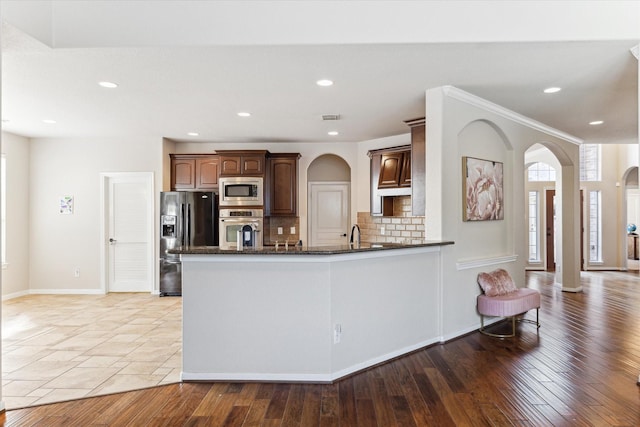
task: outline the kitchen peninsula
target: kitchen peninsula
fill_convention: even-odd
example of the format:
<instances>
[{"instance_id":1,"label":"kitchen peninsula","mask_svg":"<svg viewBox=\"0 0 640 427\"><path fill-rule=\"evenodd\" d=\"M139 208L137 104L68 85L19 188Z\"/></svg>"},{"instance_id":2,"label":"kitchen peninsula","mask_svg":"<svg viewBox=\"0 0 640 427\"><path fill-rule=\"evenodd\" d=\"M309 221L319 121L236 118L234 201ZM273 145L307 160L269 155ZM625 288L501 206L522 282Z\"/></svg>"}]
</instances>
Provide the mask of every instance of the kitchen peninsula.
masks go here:
<instances>
[{"instance_id":1,"label":"kitchen peninsula","mask_svg":"<svg viewBox=\"0 0 640 427\"><path fill-rule=\"evenodd\" d=\"M216 247L194 247L174 250L181 255L183 270L183 380L280 381L330 382L347 375L442 340L441 305L443 280L441 270L442 251L454 242L436 241L413 245L372 245L308 248L292 246L251 251L223 251Z\"/></svg>"}]
</instances>

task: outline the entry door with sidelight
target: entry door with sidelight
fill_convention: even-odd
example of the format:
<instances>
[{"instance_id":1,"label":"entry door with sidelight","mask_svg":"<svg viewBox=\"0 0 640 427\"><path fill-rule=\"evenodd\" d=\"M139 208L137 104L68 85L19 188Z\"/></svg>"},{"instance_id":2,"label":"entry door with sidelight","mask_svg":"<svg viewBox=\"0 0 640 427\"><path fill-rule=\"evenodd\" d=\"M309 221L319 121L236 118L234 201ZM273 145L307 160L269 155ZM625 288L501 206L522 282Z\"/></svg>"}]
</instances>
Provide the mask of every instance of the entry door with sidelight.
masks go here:
<instances>
[{"instance_id":1,"label":"entry door with sidelight","mask_svg":"<svg viewBox=\"0 0 640 427\"><path fill-rule=\"evenodd\" d=\"M320 246L341 245L349 243L347 235L349 226L349 197L350 183L338 183L317 182L313 183L309 183L309 246Z\"/></svg>"},{"instance_id":2,"label":"entry door with sidelight","mask_svg":"<svg viewBox=\"0 0 640 427\"><path fill-rule=\"evenodd\" d=\"M106 257L107 271L106 292L150 292L153 288L153 197L152 174L114 174L106 177L105 188L107 192L105 199L107 203L107 218L105 218L107 245Z\"/></svg>"}]
</instances>

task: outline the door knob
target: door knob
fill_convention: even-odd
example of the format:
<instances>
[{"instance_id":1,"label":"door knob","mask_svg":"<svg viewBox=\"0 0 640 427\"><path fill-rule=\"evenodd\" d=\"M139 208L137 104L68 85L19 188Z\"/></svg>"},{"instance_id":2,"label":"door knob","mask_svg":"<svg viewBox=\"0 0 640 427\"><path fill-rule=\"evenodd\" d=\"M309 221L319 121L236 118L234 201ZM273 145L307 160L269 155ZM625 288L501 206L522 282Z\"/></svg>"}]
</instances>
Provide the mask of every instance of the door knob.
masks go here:
<instances>
[{"instance_id":1,"label":"door knob","mask_svg":"<svg viewBox=\"0 0 640 427\"><path fill-rule=\"evenodd\" d=\"M110 244L114 244L116 241L116 239L110 238L109 241Z\"/></svg>"},{"instance_id":2,"label":"door knob","mask_svg":"<svg viewBox=\"0 0 640 427\"><path fill-rule=\"evenodd\" d=\"M345 233L340 236L344 237L347 237L347 234Z\"/></svg>"}]
</instances>

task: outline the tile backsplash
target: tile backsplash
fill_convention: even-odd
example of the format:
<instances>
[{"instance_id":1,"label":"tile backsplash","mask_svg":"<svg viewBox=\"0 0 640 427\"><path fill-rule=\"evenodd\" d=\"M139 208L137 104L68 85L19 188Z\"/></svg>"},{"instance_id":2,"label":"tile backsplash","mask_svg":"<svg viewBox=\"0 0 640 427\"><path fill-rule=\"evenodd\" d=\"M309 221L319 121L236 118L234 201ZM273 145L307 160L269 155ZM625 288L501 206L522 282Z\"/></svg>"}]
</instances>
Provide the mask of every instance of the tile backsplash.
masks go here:
<instances>
[{"instance_id":1,"label":"tile backsplash","mask_svg":"<svg viewBox=\"0 0 640 427\"><path fill-rule=\"evenodd\" d=\"M264 244L269 245L275 245L276 241L283 245L288 240L289 244L296 244L300 238L299 227L299 217L264 217L264 229L265 235ZM283 234L278 235L278 228L282 228ZM291 227L295 227L295 233L291 233Z\"/></svg>"},{"instance_id":2,"label":"tile backsplash","mask_svg":"<svg viewBox=\"0 0 640 427\"><path fill-rule=\"evenodd\" d=\"M361 230L361 241L367 243L391 243L414 244L424 243L425 235L425 217L418 217L406 216L405 206L402 204L400 212L405 216L395 216L391 217L377 216L371 216L369 212L357 212L357 222ZM410 203L408 211L410 216L411 207ZM396 207L394 202L394 215L396 211Z\"/></svg>"}]
</instances>

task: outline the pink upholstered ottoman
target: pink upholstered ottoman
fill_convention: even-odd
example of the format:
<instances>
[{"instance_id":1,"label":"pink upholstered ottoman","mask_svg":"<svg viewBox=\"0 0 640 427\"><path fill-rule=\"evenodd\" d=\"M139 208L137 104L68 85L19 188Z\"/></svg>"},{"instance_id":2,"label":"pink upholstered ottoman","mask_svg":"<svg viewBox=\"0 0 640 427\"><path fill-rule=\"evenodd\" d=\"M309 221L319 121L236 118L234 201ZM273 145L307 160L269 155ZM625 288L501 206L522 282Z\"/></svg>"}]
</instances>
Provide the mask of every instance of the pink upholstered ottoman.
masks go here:
<instances>
[{"instance_id":1,"label":"pink upholstered ottoman","mask_svg":"<svg viewBox=\"0 0 640 427\"><path fill-rule=\"evenodd\" d=\"M515 335L515 328L516 316L527 312L532 309L536 308L536 321L534 322L527 319L521 319L520 321L534 323L538 328L540 327L539 318L540 295L537 290L526 288L520 288L515 291L503 295L489 296L482 294L477 297L477 308L478 312L481 316L481 325L480 332L486 335L503 338L506 337L511 337ZM511 317L512 323L512 334L494 334L486 331L484 325L484 316L497 317Z\"/></svg>"}]
</instances>

